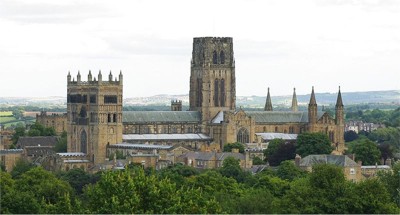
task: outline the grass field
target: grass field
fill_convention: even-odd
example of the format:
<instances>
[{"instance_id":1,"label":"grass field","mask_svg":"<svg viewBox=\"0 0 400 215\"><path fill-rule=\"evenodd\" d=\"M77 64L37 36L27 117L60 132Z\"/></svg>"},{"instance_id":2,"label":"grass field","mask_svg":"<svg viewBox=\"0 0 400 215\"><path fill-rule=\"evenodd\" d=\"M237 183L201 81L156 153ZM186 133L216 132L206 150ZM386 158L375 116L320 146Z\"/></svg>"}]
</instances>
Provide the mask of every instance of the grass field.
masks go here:
<instances>
[{"instance_id":1,"label":"grass field","mask_svg":"<svg viewBox=\"0 0 400 215\"><path fill-rule=\"evenodd\" d=\"M0 111L0 117L12 116L12 112L10 111Z\"/></svg>"},{"instance_id":2,"label":"grass field","mask_svg":"<svg viewBox=\"0 0 400 215\"><path fill-rule=\"evenodd\" d=\"M17 119L15 117L11 116L6 116L4 117L0 117L0 123L6 123L11 121L15 121Z\"/></svg>"}]
</instances>

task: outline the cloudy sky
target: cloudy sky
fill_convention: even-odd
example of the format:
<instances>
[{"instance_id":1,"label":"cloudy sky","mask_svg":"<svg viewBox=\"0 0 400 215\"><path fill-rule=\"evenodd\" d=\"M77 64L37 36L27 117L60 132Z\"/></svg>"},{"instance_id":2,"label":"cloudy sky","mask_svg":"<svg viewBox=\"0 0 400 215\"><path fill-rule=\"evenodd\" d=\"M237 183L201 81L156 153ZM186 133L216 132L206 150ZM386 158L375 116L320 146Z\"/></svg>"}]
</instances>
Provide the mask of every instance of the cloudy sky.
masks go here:
<instances>
[{"instance_id":1,"label":"cloudy sky","mask_svg":"<svg viewBox=\"0 0 400 215\"><path fill-rule=\"evenodd\" d=\"M310 94L311 86L315 86L316 92L336 92L339 84L344 92L384 90L400 90L400 1L392 0L259 0L226 1L204 0L164 0L94 1L34 0L0 0L0 97L23 96L66 96L66 76L69 70L74 77L80 71L85 81L89 70L96 75L100 69L104 76L111 71L115 74L122 70L124 77L124 97L149 96L159 94L187 94L189 90L190 62L193 37L212 36L233 36L236 64L237 95L266 95L267 87L271 88L271 95L290 95L294 86L299 94Z\"/></svg>"}]
</instances>

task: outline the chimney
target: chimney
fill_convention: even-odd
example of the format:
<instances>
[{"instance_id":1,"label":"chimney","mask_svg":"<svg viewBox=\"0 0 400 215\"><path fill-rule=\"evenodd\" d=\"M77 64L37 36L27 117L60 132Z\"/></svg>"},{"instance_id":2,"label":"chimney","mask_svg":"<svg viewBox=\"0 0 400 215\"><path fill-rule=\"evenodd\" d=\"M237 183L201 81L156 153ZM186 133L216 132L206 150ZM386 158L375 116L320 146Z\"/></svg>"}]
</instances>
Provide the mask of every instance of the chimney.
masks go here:
<instances>
[{"instance_id":1,"label":"chimney","mask_svg":"<svg viewBox=\"0 0 400 215\"><path fill-rule=\"evenodd\" d=\"M361 161L357 161L357 164L361 166L362 166L362 161L360 160Z\"/></svg>"},{"instance_id":2,"label":"chimney","mask_svg":"<svg viewBox=\"0 0 400 215\"><path fill-rule=\"evenodd\" d=\"M296 154L295 159L295 164L298 168L300 166L301 158L302 157L298 154Z\"/></svg>"}]
</instances>

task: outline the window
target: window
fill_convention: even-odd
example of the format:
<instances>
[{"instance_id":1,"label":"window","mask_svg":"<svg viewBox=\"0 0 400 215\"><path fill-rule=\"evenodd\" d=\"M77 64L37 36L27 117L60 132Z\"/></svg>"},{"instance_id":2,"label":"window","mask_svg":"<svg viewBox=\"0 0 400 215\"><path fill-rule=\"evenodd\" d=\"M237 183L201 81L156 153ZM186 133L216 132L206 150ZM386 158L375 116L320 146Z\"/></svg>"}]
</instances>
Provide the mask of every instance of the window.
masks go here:
<instances>
[{"instance_id":1,"label":"window","mask_svg":"<svg viewBox=\"0 0 400 215\"><path fill-rule=\"evenodd\" d=\"M353 175L357 174L356 173L356 170L353 168L350 169L350 174Z\"/></svg>"},{"instance_id":2,"label":"window","mask_svg":"<svg viewBox=\"0 0 400 215\"><path fill-rule=\"evenodd\" d=\"M221 107L225 106L225 84L224 79L221 80L220 89L221 93L219 94L221 95L220 98L221 96L220 101L220 106L223 106Z\"/></svg>"},{"instance_id":3,"label":"window","mask_svg":"<svg viewBox=\"0 0 400 215\"><path fill-rule=\"evenodd\" d=\"M220 54L220 62L221 64L225 64L225 56L223 51L221 51Z\"/></svg>"},{"instance_id":4,"label":"window","mask_svg":"<svg viewBox=\"0 0 400 215\"><path fill-rule=\"evenodd\" d=\"M214 106L217 107L219 106L219 101L218 97L219 91L218 79L215 79L214 84Z\"/></svg>"},{"instance_id":5,"label":"window","mask_svg":"<svg viewBox=\"0 0 400 215\"><path fill-rule=\"evenodd\" d=\"M91 104L95 104L96 102L96 95L90 95L90 102Z\"/></svg>"},{"instance_id":6,"label":"window","mask_svg":"<svg viewBox=\"0 0 400 215\"><path fill-rule=\"evenodd\" d=\"M81 152L86 154L87 152L87 135L85 130L84 129L81 133Z\"/></svg>"},{"instance_id":7,"label":"window","mask_svg":"<svg viewBox=\"0 0 400 215\"><path fill-rule=\"evenodd\" d=\"M213 64L218 64L217 56L217 52L215 50L213 53Z\"/></svg>"},{"instance_id":8,"label":"window","mask_svg":"<svg viewBox=\"0 0 400 215\"><path fill-rule=\"evenodd\" d=\"M108 114L108 121L106 122L110 123L111 121L111 114Z\"/></svg>"},{"instance_id":9,"label":"window","mask_svg":"<svg viewBox=\"0 0 400 215\"><path fill-rule=\"evenodd\" d=\"M117 96L115 95L105 95L104 98L104 103L107 104L116 104L117 102Z\"/></svg>"},{"instance_id":10,"label":"window","mask_svg":"<svg viewBox=\"0 0 400 215\"><path fill-rule=\"evenodd\" d=\"M237 134L237 142L242 143L249 143L249 134L247 130L248 129L242 128L241 128Z\"/></svg>"},{"instance_id":11,"label":"window","mask_svg":"<svg viewBox=\"0 0 400 215\"><path fill-rule=\"evenodd\" d=\"M113 122L117 122L117 114L114 113L113 116Z\"/></svg>"}]
</instances>

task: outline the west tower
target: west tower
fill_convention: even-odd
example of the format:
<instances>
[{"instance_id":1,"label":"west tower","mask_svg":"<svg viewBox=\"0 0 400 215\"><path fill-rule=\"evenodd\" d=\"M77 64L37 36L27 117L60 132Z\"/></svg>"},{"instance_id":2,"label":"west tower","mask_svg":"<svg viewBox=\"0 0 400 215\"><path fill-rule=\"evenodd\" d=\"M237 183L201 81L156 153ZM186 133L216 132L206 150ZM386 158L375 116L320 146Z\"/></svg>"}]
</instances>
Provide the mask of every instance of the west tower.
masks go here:
<instances>
[{"instance_id":1,"label":"west tower","mask_svg":"<svg viewBox=\"0 0 400 215\"><path fill-rule=\"evenodd\" d=\"M216 116L219 111L235 110L235 100L236 96L235 79L235 65L233 49L233 40L229 37L202 37L198 38L194 38L191 65L190 88L189 97L190 95L190 111L200 111L202 116L203 123L206 123Z\"/></svg>"},{"instance_id":2,"label":"west tower","mask_svg":"<svg viewBox=\"0 0 400 215\"><path fill-rule=\"evenodd\" d=\"M88 81L81 81L81 76L79 71L76 79L71 80L71 74L67 76L67 113L68 152L82 152L86 154L89 160L95 164L104 163L106 156L106 148L108 144L122 143L122 118L123 86L123 80L122 73L119 74L119 80L113 78L111 71L107 80L103 80L101 72L99 72L97 80L92 78L90 70L88 76Z\"/></svg>"}]
</instances>

